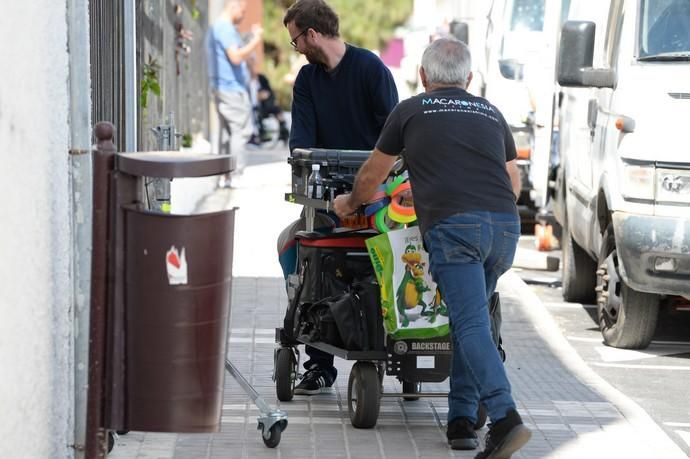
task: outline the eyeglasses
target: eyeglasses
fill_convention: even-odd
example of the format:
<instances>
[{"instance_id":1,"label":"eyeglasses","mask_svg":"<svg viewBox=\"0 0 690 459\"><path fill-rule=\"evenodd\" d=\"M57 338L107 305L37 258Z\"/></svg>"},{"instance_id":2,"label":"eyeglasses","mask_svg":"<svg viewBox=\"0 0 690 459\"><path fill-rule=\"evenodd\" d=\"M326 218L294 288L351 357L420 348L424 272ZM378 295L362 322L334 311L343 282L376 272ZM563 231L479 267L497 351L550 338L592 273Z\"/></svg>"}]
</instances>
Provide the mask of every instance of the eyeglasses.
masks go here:
<instances>
[{"instance_id":1,"label":"eyeglasses","mask_svg":"<svg viewBox=\"0 0 690 459\"><path fill-rule=\"evenodd\" d=\"M293 38L290 42L291 46L296 49L297 47L297 40L309 30L309 28L305 28L303 31Z\"/></svg>"}]
</instances>

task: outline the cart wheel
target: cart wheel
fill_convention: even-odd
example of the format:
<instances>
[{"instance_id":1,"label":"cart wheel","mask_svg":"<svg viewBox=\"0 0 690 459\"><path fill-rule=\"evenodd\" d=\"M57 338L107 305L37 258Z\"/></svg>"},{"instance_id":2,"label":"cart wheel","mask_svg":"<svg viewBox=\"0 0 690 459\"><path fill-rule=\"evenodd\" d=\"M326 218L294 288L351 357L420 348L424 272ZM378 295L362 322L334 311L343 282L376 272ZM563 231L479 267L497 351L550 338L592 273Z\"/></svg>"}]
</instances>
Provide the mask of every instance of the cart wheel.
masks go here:
<instances>
[{"instance_id":1,"label":"cart wheel","mask_svg":"<svg viewBox=\"0 0 690 459\"><path fill-rule=\"evenodd\" d=\"M356 428L370 428L376 425L380 406L380 395L381 389L378 372L376 367L372 362L355 362L350 374L348 386L348 409L352 425Z\"/></svg>"},{"instance_id":2,"label":"cart wheel","mask_svg":"<svg viewBox=\"0 0 690 459\"><path fill-rule=\"evenodd\" d=\"M296 376L295 361L295 357L291 348L281 348L277 351L275 377L276 393L278 400L285 402L293 399Z\"/></svg>"},{"instance_id":3,"label":"cart wheel","mask_svg":"<svg viewBox=\"0 0 690 459\"><path fill-rule=\"evenodd\" d=\"M281 439L281 435L283 428L280 422L276 422L269 430L267 435L263 433L263 425L259 424L262 431L262 438L264 443L266 447L271 448L275 448L279 444Z\"/></svg>"},{"instance_id":4,"label":"cart wheel","mask_svg":"<svg viewBox=\"0 0 690 459\"><path fill-rule=\"evenodd\" d=\"M416 382L402 381L402 387L403 393L415 394L421 392L421 382ZM419 400L420 397L416 396L403 396L404 401L414 401Z\"/></svg>"},{"instance_id":5,"label":"cart wheel","mask_svg":"<svg viewBox=\"0 0 690 459\"><path fill-rule=\"evenodd\" d=\"M111 431L107 431L107 453L111 453L113 449L115 444L115 433Z\"/></svg>"},{"instance_id":6,"label":"cart wheel","mask_svg":"<svg viewBox=\"0 0 690 459\"><path fill-rule=\"evenodd\" d=\"M376 366L378 374L380 387L382 388L386 370L386 366L385 363L380 363L376 365Z\"/></svg>"},{"instance_id":7,"label":"cart wheel","mask_svg":"<svg viewBox=\"0 0 690 459\"><path fill-rule=\"evenodd\" d=\"M478 406L477 415L477 419L474 425L474 429L477 430L481 429L486 423L487 417L487 412L485 407L481 402Z\"/></svg>"},{"instance_id":8,"label":"cart wheel","mask_svg":"<svg viewBox=\"0 0 690 459\"><path fill-rule=\"evenodd\" d=\"M505 350L501 347L498 348L499 355L503 363L504 362L506 361L506 355Z\"/></svg>"}]
</instances>

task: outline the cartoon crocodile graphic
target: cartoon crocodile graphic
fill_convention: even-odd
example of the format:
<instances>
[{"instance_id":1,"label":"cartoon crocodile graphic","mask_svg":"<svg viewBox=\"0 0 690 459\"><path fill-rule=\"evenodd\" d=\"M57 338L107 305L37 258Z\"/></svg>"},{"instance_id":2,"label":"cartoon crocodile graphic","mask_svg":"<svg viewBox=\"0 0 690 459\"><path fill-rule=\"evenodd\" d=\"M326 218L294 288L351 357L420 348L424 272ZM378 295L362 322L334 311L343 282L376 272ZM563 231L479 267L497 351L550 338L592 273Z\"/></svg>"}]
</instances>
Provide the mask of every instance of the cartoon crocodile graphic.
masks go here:
<instances>
[{"instance_id":1,"label":"cartoon crocodile graphic","mask_svg":"<svg viewBox=\"0 0 690 459\"><path fill-rule=\"evenodd\" d=\"M437 286L433 300L429 306L430 310L426 311L423 309L420 315L427 316L430 323L434 323L438 315L448 317L447 307L445 303L441 297L440 291Z\"/></svg>"},{"instance_id":2,"label":"cartoon crocodile graphic","mask_svg":"<svg viewBox=\"0 0 690 459\"><path fill-rule=\"evenodd\" d=\"M421 255L413 245L408 245L404 253L401 258L405 264L405 273L396 293L398 311L402 319L402 327L406 327L410 324L405 310L414 308L421 304L423 312L428 307L423 300L423 292L431 291L424 281L425 265L421 260Z\"/></svg>"}]
</instances>

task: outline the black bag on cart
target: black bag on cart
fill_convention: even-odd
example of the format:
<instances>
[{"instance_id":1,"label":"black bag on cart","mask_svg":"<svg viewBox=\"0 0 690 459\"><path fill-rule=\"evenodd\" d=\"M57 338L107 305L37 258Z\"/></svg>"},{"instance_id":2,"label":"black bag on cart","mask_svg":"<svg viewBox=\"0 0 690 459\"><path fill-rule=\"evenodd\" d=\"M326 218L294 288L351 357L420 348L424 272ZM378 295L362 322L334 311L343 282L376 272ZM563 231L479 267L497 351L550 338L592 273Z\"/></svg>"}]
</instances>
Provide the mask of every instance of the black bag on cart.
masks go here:
<instances>
[{"instance_id":1,"label":"black bag on cart","mask_svg":"<svg viewBox=\"0 0 690 459\"><path fill-rule=\"evenodd\" d=\"M381 314L379 288L374 278L353 284L351 291L330 302L331 313L335 320L344 348L348 350L359 350L363 351L384 349L384 336L383 319Z\"/></svg>"},{"instance_id":2,"label":"black bag on cart","mask_svg":"<svg viewBox=\"0 0 690 459\"><path fill-rule=\"evenodd\" d=\"M339 330L334 317L331 311L331 304L341 298L339 297L330 297L314 303L303 303L298 307L296 317L296 335L311 342L321 342L339 347L343 347L343 342L341 338Z\"/></svg>"},{"instance_id":3,"label":"black bag on cart","mask_svg":"<svg viewBox=\"0 0 690 459\"><path fill-rule=\"evenodd\" d=\"M489 301L489 310L492 336L500 355L504 363L506 359L506 354L502 344L503 344L500 332L502 321L502 317L500 305L500 297L498 292L494 292Z\"/></svg>"},{"instance_id":4,"label":"black bag on cart","mask_svg":"<svg viewBox=\"0 0 690 459\"><path fill-rule=\"evenodd\" d=\"M333 233L326 235L315 235L315 233L298 233L297 237L298 249L298 274L300 278L301 287L300 302L313 302L332 296L336 296L349 291L353 283L371 278L374 274L366 246L364 241L374 234L369 232L349 232Z\"/></svg>"},{"instance_id":5,"label":"black bag on cart","mask_svg":"<svg viewBox=\"0 0 690 459\"><path fill-rule=\"evenodd\" d=\"M384 331L380 306L378 285L373 281L354 284L349 292L313 303L304 303L298 306L296 313L296 327L298 336L313 342L318 341L353 351L384 350Z\"/></svg>"},{"instance_id":6,"label":"black bag on cart","mask_svg":"<svg viewBox=\"0 0 690 459\"><path fill-rule=\"evenodd\" d=\"M380 310L378 295L378 285L374 283L375 289L367 288L363 285L371 284L375 277L364 240L375 234L369 231L349 231L326 234L299 232L297 236L298 258L298 275L299 282L285 316L284 323L285 333L295 337L301 335L300 324L308 315L306 311L323 302L328 303L341 302L340 306L335 306L341 321L346 318L342 312L353 308L353 304L359 305L359 301L352 301L351 292L359 294L366 292L367 302L375 306L368 306ZM357 348L368 349L370 331L366 325L366 342L349 340L353 350ZM377 296L372 301L371 294L374 289ZM347 303L349 308L343 308Z\"/></svg>"}]
</instances>

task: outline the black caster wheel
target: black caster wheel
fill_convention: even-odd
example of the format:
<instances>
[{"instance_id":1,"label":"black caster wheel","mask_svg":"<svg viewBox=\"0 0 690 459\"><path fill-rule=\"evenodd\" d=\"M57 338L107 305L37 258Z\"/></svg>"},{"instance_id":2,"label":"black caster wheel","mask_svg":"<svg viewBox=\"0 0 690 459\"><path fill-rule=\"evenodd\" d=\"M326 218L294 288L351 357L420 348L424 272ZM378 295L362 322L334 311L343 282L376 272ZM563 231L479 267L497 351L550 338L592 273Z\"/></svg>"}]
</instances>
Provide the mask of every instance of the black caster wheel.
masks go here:
<instances>
[{"instance_id":1,"label":"black caster wheel","mask_svg":"<svg viewBox=\"0 0 690 459\"><path fill-rule=\"evenodd\" d=\"M486 423L487 417L487 413L486 409L483 404L480 403L478 406L477 415L477 419L474 425L474 429L477 430L481 429Z\"/></svg>"},{"instance_id":2,"label":"black caster wheel","mask_svg":"<svg viewBox=\"0 0 690 459\"><path fill-rule=\"evenodd\" d=\"M386 369L385 364L381 363L376 365L377 370L379 378L379 383L381 387L382 389L383 385L385 374ZM383 389L380 390L383 392Z\"/></svg>"},{"instance_id":3,"label":"black caster wheel","mask_svg":"<svg viewBox=\"0 0 690 459\"><path fill-rule=\"evenodd\" d=\"M402 387L403 393L408 394L416 394L421 392L421 382L416 382L402 381ZM419 400L420 397L416 396L403 396L404 401L414 401Z\"/></svg>"},{"instance_id":4,"label":"black caster wheel","mask_svg":"<svg viewBox=\"0 0 690 459\"><path fill-rule=\"evenodd\" d=\"M348 410L352 425L356 428L370 428L375 427L379 413L381 388L378 371L374 363L358 361L353 366L350 375L348 385Z\"/></svg>"},{"instance_id":5,"label":"black caster wheel","mask_svg":"<svg viewBox=\"0 0 690 459\"><path fill-rule=\"evenodd\" d=\"M111 453L114 448L115 442L115 433L111 431L108 431L106 435L107 437L107 453Z\"/></svg>"},{"instance_id":6,"label":"black caster wheel","mask_svg":"<svg viewBox=\"0 0 690 459\"><path fill-rule=\"evenodd\" d=\"M259 427L262 432L262 439L266 447L271 448L275 448L280 443L281 437L282 432L286 426L286 422L282 421L280 422L276 422L269 430L266 435L263 431L263 425L259 423Z\"/></svg>"},{"instance_id":7,"label":"black caster wheel","mask_svg":"<svg viewBox=\"0 0 690 459\"><path fill-rule=\"evenodd\" d=\"M505 362L506 360L506 353L505 351L501 346L498 350L500 358L501 358L502 362Z\"/></svg>"},{"instance_id":8,"label":"black caster wheel","mask_svg":"<svg viewBox=\"0 0 690 459\"><path fill-rule=\"evenodd\" d=\"M294 390L297 373L296 368L296 360L293 350L289 348L279 348L277 352L275 363L275 377L276 393L278 400L285 402L293 400Z\"/></svg>"}]
</instances>

